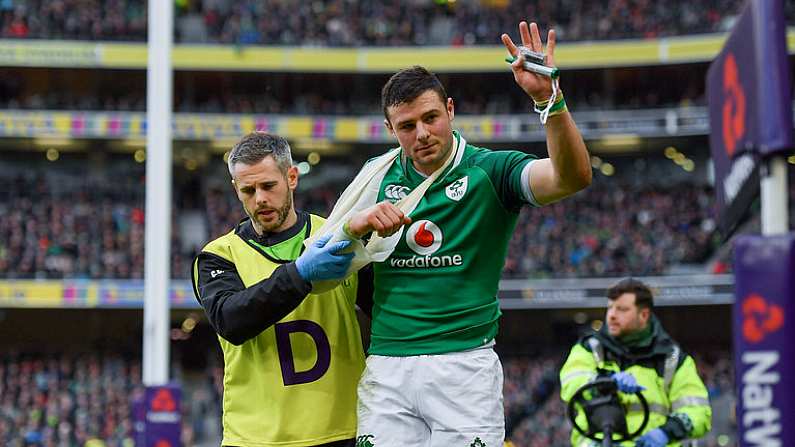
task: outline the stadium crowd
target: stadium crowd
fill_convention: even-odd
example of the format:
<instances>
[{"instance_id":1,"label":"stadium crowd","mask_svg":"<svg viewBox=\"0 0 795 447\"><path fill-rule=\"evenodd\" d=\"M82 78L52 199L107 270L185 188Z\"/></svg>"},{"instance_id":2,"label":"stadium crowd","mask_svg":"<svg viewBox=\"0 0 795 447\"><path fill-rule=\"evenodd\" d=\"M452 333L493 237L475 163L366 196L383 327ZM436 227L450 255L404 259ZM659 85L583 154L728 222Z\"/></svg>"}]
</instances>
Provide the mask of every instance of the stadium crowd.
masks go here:
<instances>
[{"instance_id":1,"label":"stadium crowd","mask_svg":"<svg viewBox=\"0 0 795 447\"><path fill-rule=\"evenodd\" d=\"M198 43L336 46L452 45L499 44L500 33L515 29L517 19L527 18L536 20L546 27L555 26L561 40L571 41L628 38L653 38L676 35L726 31L743 2L739 0L695 0L687 2L658 2L643 0L584 0L523 2L515 0L404 1L390 0L378 2L346 0L324 0L298 3L284 0L176 0L176 37L179 42ZM146 39L146 2L140 0L1 0L0 5L0 36L10 38L63 39L141 41ZM791 20L795 17L795 6L785 1L787 17Z\"/></svg>"},{"instance_id":2,"label":"stadium crowd","mask_svg":"<svg viewBox=\"0 0 795 447\"><path fill-rule=\"evenodd\" d=\"M59 445L89 445L90 440L101 439L109 441L113 445L120 446L133 436L131 414L130 397L141 393L140 375L140 365L131 365L116 357L92 356L85 358L74 358L54 356L20 356L4 353L0 366L0 439L3 445L12 446L35 445L50 446Z\"/></svg>"},{"instance_id":3,"label":"stadium crowd","mask_svg":"<svg viewBox=\"0 0 795 447\"><path fill-rule=\"evenodd\" d=\"M144 230L143 191L141 180L125 176L117 176L117 185L110 187L99 181L78 182L73 175L62 184L70 186L63 189L55 186L62 178L55 176L33 178L21 176L17 178L2 176L2 191L0 226L0 268L6 278L39 278L43 277L62 278L141 278L143 274ZM175 256L175 268L183 269L181 256Z\"/></svg>"},{"instance_id":4,"label":"stadium crowd","mask_svg":"<svg viewBox=\"0 0 795 447\"><path fill-rule=\"evenodd\" d=\"M649 275L664 273L672 265L702 261L703 254L711 249L713 201L708 187L684 183L661 187L647 185L629 189L619 180L604 180L572 198L549 206L524 209L510 245L504 272L506 277L529 278L586 276ZM111 279L142 278L144 262L144 178L141 165L125 175L114 175L112 170L104 177L94 179L77 174L56 176L51 174L0 176L0 278L72 278ZM193 257L200 246L192 246L181 239L191 236L190 241L209 240L228 231L243 215L240 204L227 188L203 187L200 193L190 189L174 195L195 197L195 211L181 208L185 200L175 202L172 236L172 273L175 278L187 278ZM329 212L344 184L317 186L296 196L296 207L324 215ZM206 220L201 227L206 229L206 235L184 235L177 217L188 210Z\"/></svg>"},{"instance_id":5,"label":"stadium crowd","mask_svg":"<svg viewBox=\"0 0 795 447\"><path fill-rule=\"evenodd\" d=\"M670 265L697 262L710 247L710 237L715 224L712 218L713 198L709 187L683 183L665 187L648 185L632 188L609 182L596 182L587 191L572 198L538 209L524 209L510 246L504 275L515 277L583 277L633 275L651 275L664 273Z\"/></svg>"},{"instance_id":6,"label":"stadium crowd","mask_svg":"<svg viewBox=\"0 0 795 447\"><path fill-rule=\"evenodd\" d=\"M175 75L174 111L180 113L223 113L313 115L378 115L382 113L377 95L383 80L379 75L285 73L235 73L213 74L190 72ZM575 112L649 108L705 106L704 78L707 64L695 64L686 66L640 67L613 70L602 73L584 70L566 72L566 98ZM87 74L82 71L67 70L54 77L45 77L39 72L16 69L8 71L0 81L0 108L28 110L145 111L146 97L143 85L138 89L119 89L119 79L136 85L144 74L105 72ZM515 90L504 88L511 76L507 66L504 73L454 74L440 74L440 79L448 88L448 94L454 99L457 114L469 115L528 114L528 101ZM92 88L90 92L75 92L72 85L90 81ZM678 82L658 83L659 77L676 78ZM621 85L623 88L607 89L606 85Z\"/></svg>"},{"instance_id":7,"label":"stadium crowd","mask_svg":"<svg viewBox=\"0 0 795 447\"><path fill-rule=\"evenodd\" d=\"M132 413L133 401L143 395L140 362L115 353L21 353L12 351L0 354L0 444L10 447L35 446L63 446L132 447L135 435ZM509 357L504 360L504 403L508 420L506 428L508 437L516 447L564 447L570 445L568 439L571 427L559 396L558 370L565 354L561 352L533 357ZM205 370L195 372L199 380L183 381L183 442L187 445L211 445L219 433L220 400L222 371L218 366L208 366ZM733 409L734 401L732 362L727 352L710 355L709 362L701 357L697 361L716 410L715 429L702 446L717 447L717 435L730 433L733 428L733 413L719 410L718 405Z\"/></svg>"},{"instance_id":8,"label":"stadium crowd","mask_svg":"<svg viewBox=\"0 0 795 447\"><path fill-rule=\"evenodd\" d=\"M35 446L48 447L130 447L134 446L135 432L133 413L134 401L144 396L140 360L133 360L115 353L48 353L16 352L12 350L0 354L0 444L9 447ZM218 432L204 429L207 419L214 419L219 416L212 412L220 400L218 388L211 379L188 387L183 382L183 440L186 445L193 445Z\"/></svg>"},{"instance_id":9,"label":"stadium crowd","mask_svg":"<svg viewBox=\"0 0 795 447\"><path fill-rule=\"evenodd\" d=\"M654 2L646 0L542 0L535 2L492 0L444 2L424 0L374 2L346 0L288 1L176 0L176 35L179 42L245 45L361 46L497 44L501 32L515 29L517 18L527 17L556 28L561 41L656 37L724 31L728 29L742 1L696 0L688 2ZM699 184L632 185L618 179L600 182L569 200L543 208L523 210L505 263L506 278L641 275L660 274L681 263L700 262L713 249L714 201L710 188ZM144 178L141 169L120 168L97 180L77 173L24 171L14 175L0 174L0 279L55 278L127 279L144 277ZM114 354L20 354L6 350L0 354L0 445L17 446L132 446L131 402L142 393L140 362ZM146 1L137 0L0 0L0 37L16 39L64 39L142 42L146 37ZM505 403L509 436L515 446L568 446L570 429L560 397L557 373L564 353L505 359ZM177 95L175 110L182 112L323 114L379 114L375 88L366 87L366 95L352 95L346 87L325 90L343 92L345 97L305 90L301 82L312 82L309 77L280 90L250 94L232 88L195 90L213 92L209 97ZM146 97L112 88L108 93L74 94L62 89L33 93L13 73L0 81L0 107L11 109L144 110ZM195 239L209 240L225 232L244 214L229 190L200 186L192 205L176 200L172 236L172 276L185 279L198 246L187 247L179 230L180 213L192 210L206 219L206 233ZM703 85L672 94L638 88L625 89L624 98L606 98L573 83L566 95L577 110L668 106L704 103ZM191 446L217 434L220 397L220 368L210 365L200 386L186 399L184 441ZM733 431L734 382L731 359L726 352L696 359L716 411L716 434L706 440L706 447L719 446L716 435ZM528 105L511 95L497 95L467 83L456 83L464 96L452 91L458 111L467 114L526 113ZM296 207L327 215L342 187L313 186L296 197ZM721 273L731 268L725 251L714 270ZM789 23L795 18L795 2L784 2Z\"/></svg>"}]
</instances>

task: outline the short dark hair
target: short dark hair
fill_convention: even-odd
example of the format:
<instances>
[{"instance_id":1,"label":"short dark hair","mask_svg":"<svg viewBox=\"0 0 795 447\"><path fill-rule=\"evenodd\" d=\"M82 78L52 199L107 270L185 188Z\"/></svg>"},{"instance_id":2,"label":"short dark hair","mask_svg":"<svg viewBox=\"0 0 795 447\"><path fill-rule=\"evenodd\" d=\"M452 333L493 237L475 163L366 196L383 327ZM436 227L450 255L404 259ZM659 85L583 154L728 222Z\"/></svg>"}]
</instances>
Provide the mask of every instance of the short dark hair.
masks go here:
<instances>
[{"instance_id":1,"label":"short dark hair","mask_svg":"<svg viewBox=\"0 0 795 447\"><path fill-rule=\"evenodd\" d=\"M640 309L653 309L653 293L649 286L639 280L632 278L625 278L616 283L607 290L607 298L612 301L616 299L625 293L631 293L635 295L635 304Z\"/></svg>"},{"instance_id":2,"label":"short dark hair","mask_svg":"<svg viewBox=\"0 0 795 447\"><path fill-rule=\"evenodd\" d=\"M382 106L385 117L389 122L388 107L410 102L429 90L435 91L444 104L447 99L447 94L441 82L437 76L422 66L415 66L398 71L392 76L382 89Z\"/></svg>"},{"instance_id":3,"label":"short dark hair","mask_svg":"<svg viewBox=\"0 0 795 447\"><path fill-rule=\"evenodd\" d=\"M287 171L292 165L291 153L289 144L286 139L280 136L260 131L255 131L248 134L235 144L229 154L228 159L228 166L230 175L234 176L233 173L234 164L241 163L248 165L256 164L268 156L272 156L276 162L281 172L286 175Z\"/></svg>"}]
</instances>

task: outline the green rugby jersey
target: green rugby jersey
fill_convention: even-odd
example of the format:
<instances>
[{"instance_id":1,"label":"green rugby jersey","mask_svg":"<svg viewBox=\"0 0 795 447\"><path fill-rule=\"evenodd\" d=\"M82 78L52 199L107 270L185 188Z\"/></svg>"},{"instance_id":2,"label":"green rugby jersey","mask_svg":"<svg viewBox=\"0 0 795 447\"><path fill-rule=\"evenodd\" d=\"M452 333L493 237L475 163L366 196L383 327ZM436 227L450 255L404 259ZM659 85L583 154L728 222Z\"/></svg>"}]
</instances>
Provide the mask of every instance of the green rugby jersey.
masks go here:
<instances>
[{"instance_id":1,"label":"green rugby jersey","mask_svg":"<svg viewBox=\"0 0 795 447\"><path fill-rule=\"evenodd\" d=\"M410 215L413 223L403 230L399 242L391 256L383 262L374 264L375 284L370 354L401 356L454 352L473 348L491 341L497 334L500 311L497 297L498 285L510 240L522 205L534 202L529 189L525 168L535 157L518 151L493 151L466 144L457 133L454 142L459 148L450 167L427 191L415 210ZM415 170L410 160L402 162L399 157L388 171L381 184L378 200L397 201L423 181L424 177Z\"/></svg>"}]
</instances>

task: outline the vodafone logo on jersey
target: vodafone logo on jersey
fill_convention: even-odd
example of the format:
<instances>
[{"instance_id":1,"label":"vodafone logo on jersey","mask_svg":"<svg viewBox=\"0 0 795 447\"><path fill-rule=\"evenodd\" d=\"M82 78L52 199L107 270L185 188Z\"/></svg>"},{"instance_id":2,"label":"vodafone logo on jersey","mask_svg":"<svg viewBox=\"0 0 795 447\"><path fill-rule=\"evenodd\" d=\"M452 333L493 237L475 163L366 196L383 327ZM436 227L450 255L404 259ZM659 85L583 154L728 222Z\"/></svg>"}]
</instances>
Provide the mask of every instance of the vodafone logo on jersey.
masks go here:
<instances>
[{"instance_id":1,"label":"vodafone logo on jersey","mask_svg":"<svg viewBox=\"0 0 795 447\"><path fill-rule=\"evenodd\" d=\"M428 220L418 220L411 225L405 234L407 246L418 255L407 258L397 257L391 257L389 261L390 266L396 268L428 268L451 267L459 267L463 265L464 261L461 254L457 254L438 256L431 256L440 249L443 242L443 234L440 228L434 223Z\"/></svg>"},{"instance_id":2,"label":"vodafone logo on jersey","mask_svg":"<svg viewBox=\"0 0 795 447\"><path fill-rule=\"evenodd\" d=\"M442 232L436 224L428 220L420 220L415 222L411 225L406 233L406 241L408 246L416 253L422 255L428 255L437 251L441 246L443 238Z\"/></svg>"}]
</instances>

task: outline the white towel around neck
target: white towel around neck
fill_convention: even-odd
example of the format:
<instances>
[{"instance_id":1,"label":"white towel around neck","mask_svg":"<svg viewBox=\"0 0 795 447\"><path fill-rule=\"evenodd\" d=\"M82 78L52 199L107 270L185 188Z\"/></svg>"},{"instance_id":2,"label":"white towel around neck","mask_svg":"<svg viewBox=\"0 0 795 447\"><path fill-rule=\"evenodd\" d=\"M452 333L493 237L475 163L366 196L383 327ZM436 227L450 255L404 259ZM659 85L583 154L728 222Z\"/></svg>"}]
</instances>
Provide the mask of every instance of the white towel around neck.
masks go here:
<instances>
[{"instance_id":1,"label":"white towel around neck","mask_svg":"<svg viewBox=\"0 0 795 447\"><path fill-rule=\"evenodd\" d=\"M382 182L392 163L400 156L401 148L396 148L370 161L363 168L341 195L323 226L310 238L305 241L305 245L310 244L323 235L332 234L332 239L327 243L333 243L343 239L342 226L356 213L376 204ZM404 227L391 236L384 238L373 233L365 246L360 240L355 240L351 245L355 253L348 275L359 270L370 262L384 262L394 250L404 231ZM466 144L465 139L455 131L453 142L453 147L443 165L435 171L405 197L394 204L406 215L410 216L428 189L456 158L457 153L463 154ZM317 283L313 291L319 288Z\"/></svg>"}]
</instances>

